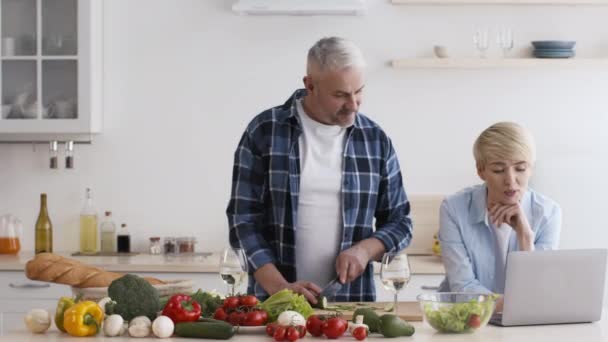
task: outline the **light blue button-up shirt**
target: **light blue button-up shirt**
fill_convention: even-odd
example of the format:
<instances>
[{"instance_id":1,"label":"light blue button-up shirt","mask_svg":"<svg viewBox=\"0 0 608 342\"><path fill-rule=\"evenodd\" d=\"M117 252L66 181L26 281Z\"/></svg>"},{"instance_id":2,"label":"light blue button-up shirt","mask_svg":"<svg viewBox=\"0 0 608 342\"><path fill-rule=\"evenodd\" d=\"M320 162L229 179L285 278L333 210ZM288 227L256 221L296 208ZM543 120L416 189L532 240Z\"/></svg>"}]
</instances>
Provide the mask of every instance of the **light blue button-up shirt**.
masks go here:
<instances>
[{"instance_id":1,"label":"light blue button-up shirt","mask_svg":"<svg viewBox=\"0 0 608 342\"><path fill-rule=\"evenodd\" d=\"M485 183L467 188L446 198L441 205L439 239L441 246L442 257L446 272L446 278L440 286L440 291L490 293L503 291L497 291L496 278L504 279L504 274L497 275L495 265L497 254L495 247L495 233L488 223L486 198L488 193ZM557 249L561 228L561 210L558 204L552 200L528 188L521 201L522 207L535 236L534 241L535 250ZM519 250L517 234L512 233L509 241L508 252Z\"/></svg>"}]
</instances>

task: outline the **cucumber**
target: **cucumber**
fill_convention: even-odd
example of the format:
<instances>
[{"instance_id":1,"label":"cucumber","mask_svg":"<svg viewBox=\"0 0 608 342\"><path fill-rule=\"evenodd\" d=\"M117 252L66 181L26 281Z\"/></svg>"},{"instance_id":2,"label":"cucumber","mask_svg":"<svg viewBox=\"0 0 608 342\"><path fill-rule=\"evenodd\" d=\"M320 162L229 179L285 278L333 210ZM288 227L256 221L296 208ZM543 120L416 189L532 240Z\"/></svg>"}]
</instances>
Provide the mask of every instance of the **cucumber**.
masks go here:
<instances>
[{"instance_id":1,"label":"cucumber","mask_svg":"<svg viewBox=\"0 0 608 342\"><path fill-rule=\"evenodd\" d=\"M325 309L328 307L327 302L327 297L320 295L315 299L317 299L317 303L312 306L315 308L321 309Z\"/></svg>"},{"instance_id":2,"label":"cucumber","mask_svg":"<svg viewBox=\"0 0 608 342\"><path fill-rule=\"evenodd\" d=\"M175 334L180 337L200 338L215 339L230 339L236 332L237 328L225 322L183 322L175 324Z\"/></svg>"}]
</instances>

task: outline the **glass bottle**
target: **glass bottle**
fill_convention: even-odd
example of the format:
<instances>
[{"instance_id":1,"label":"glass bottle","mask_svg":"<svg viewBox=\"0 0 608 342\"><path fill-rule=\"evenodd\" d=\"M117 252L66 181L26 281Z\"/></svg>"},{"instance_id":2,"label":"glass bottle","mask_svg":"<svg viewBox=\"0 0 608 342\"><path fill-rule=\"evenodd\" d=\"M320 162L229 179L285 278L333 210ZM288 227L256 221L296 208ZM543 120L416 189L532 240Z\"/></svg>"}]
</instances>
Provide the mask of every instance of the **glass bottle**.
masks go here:
<instances>
[{"instance_id":1,"label":"glass bottle","mask_svg":"<svg viewBox=\"0 0 608 342\"><path fill-rule=\"evenodd\" d=\"M111 215L112 215L111 211L105 211L105 218L100 227L101 233L101 252L106 253L112 253L116 252L116 227L112 219Z\"/></svg>"},{"instance_id":2,"label":"glass bottle","mask_svg":"<svg viewBox=\"0 0 608 342\"><path fill-rule=\"evenodd\" d=\"M46 252L52 253L52 225L48 214L47 205L47 194L42 192L41 197L41 203L39 215L36 223L35 230L35 254Z\"/></svg>"},{"instance_id":3,"label":"glass bottle","mask_svg":"<svg viewBox=\"0 0 608 342\"><path fill-rule=\"evenodd\" d=\"M97 221L97 214L92 202L91 189L87 187L85 195L85 203L80 216L80 254L94 254L98 252L97 242L98 238Z\"/></svg>"},{"instance_id":4,"label":"glass bottle","mask_svg":"<svg viewBox=\"0 0 608 342\"><path fill-rule=\"evenodd\" d=\"M117 236L117 251L120 253L130 253L130 237L129 232L128 232L126 223L122 223L121 228Z\"/></svg>"}]
</instances>

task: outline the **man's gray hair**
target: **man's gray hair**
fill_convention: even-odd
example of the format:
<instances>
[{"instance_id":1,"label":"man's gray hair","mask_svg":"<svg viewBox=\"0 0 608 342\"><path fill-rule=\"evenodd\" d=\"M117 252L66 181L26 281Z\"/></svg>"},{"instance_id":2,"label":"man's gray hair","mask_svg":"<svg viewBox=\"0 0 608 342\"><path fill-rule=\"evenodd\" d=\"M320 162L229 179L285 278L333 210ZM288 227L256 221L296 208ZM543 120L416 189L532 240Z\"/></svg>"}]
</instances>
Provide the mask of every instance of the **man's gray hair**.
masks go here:
<instances>
[{"instance_id":1,"label":"man's gray hair","mask_svg":"<svg viewBox=\"0 0 608 342\"><path fill-rule=\"evenodd\" d=\"M312 46L308 52L307 65L307 73L311 74L312 68L316 67L320 72L329 71L336 71L348 68L364 68L366 64L361 51L353 42L339 37L327 37L321 39Z\"/></svg>"}]
</instances>

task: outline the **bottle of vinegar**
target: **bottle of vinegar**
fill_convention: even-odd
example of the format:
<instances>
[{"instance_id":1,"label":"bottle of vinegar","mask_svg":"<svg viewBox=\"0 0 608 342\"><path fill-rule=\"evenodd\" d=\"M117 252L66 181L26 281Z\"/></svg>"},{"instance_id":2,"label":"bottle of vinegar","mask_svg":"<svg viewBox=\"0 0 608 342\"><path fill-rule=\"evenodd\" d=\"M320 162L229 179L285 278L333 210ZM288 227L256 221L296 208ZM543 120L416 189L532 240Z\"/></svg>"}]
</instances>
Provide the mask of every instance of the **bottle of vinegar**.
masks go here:
<instances>
[{"instance_id":1,"label":"bottle of vinegar","mask_svg":"<svg viewBox=\"0 0 608 342\"><path fill-rule=\"evenodd\" d=\"M100 224L101 236L101 252L106 253L116 253L116 227L112 219L111 215L112 215L111 211L105 211L105 217L104 221Z\"/></svg>"},{"instance_id":2,"label":"bottle of vinegar","mask_svg":"<svg viewBox=\"0 0 608 342\"><path fill-rule=\"evenodd\" d=\"M130 240L130 235L127 229L127 227L126 223L122 223L121 228L117 236L117 251L120 253L130 253L131 251Z\"/></svg>"}]
</instances>

